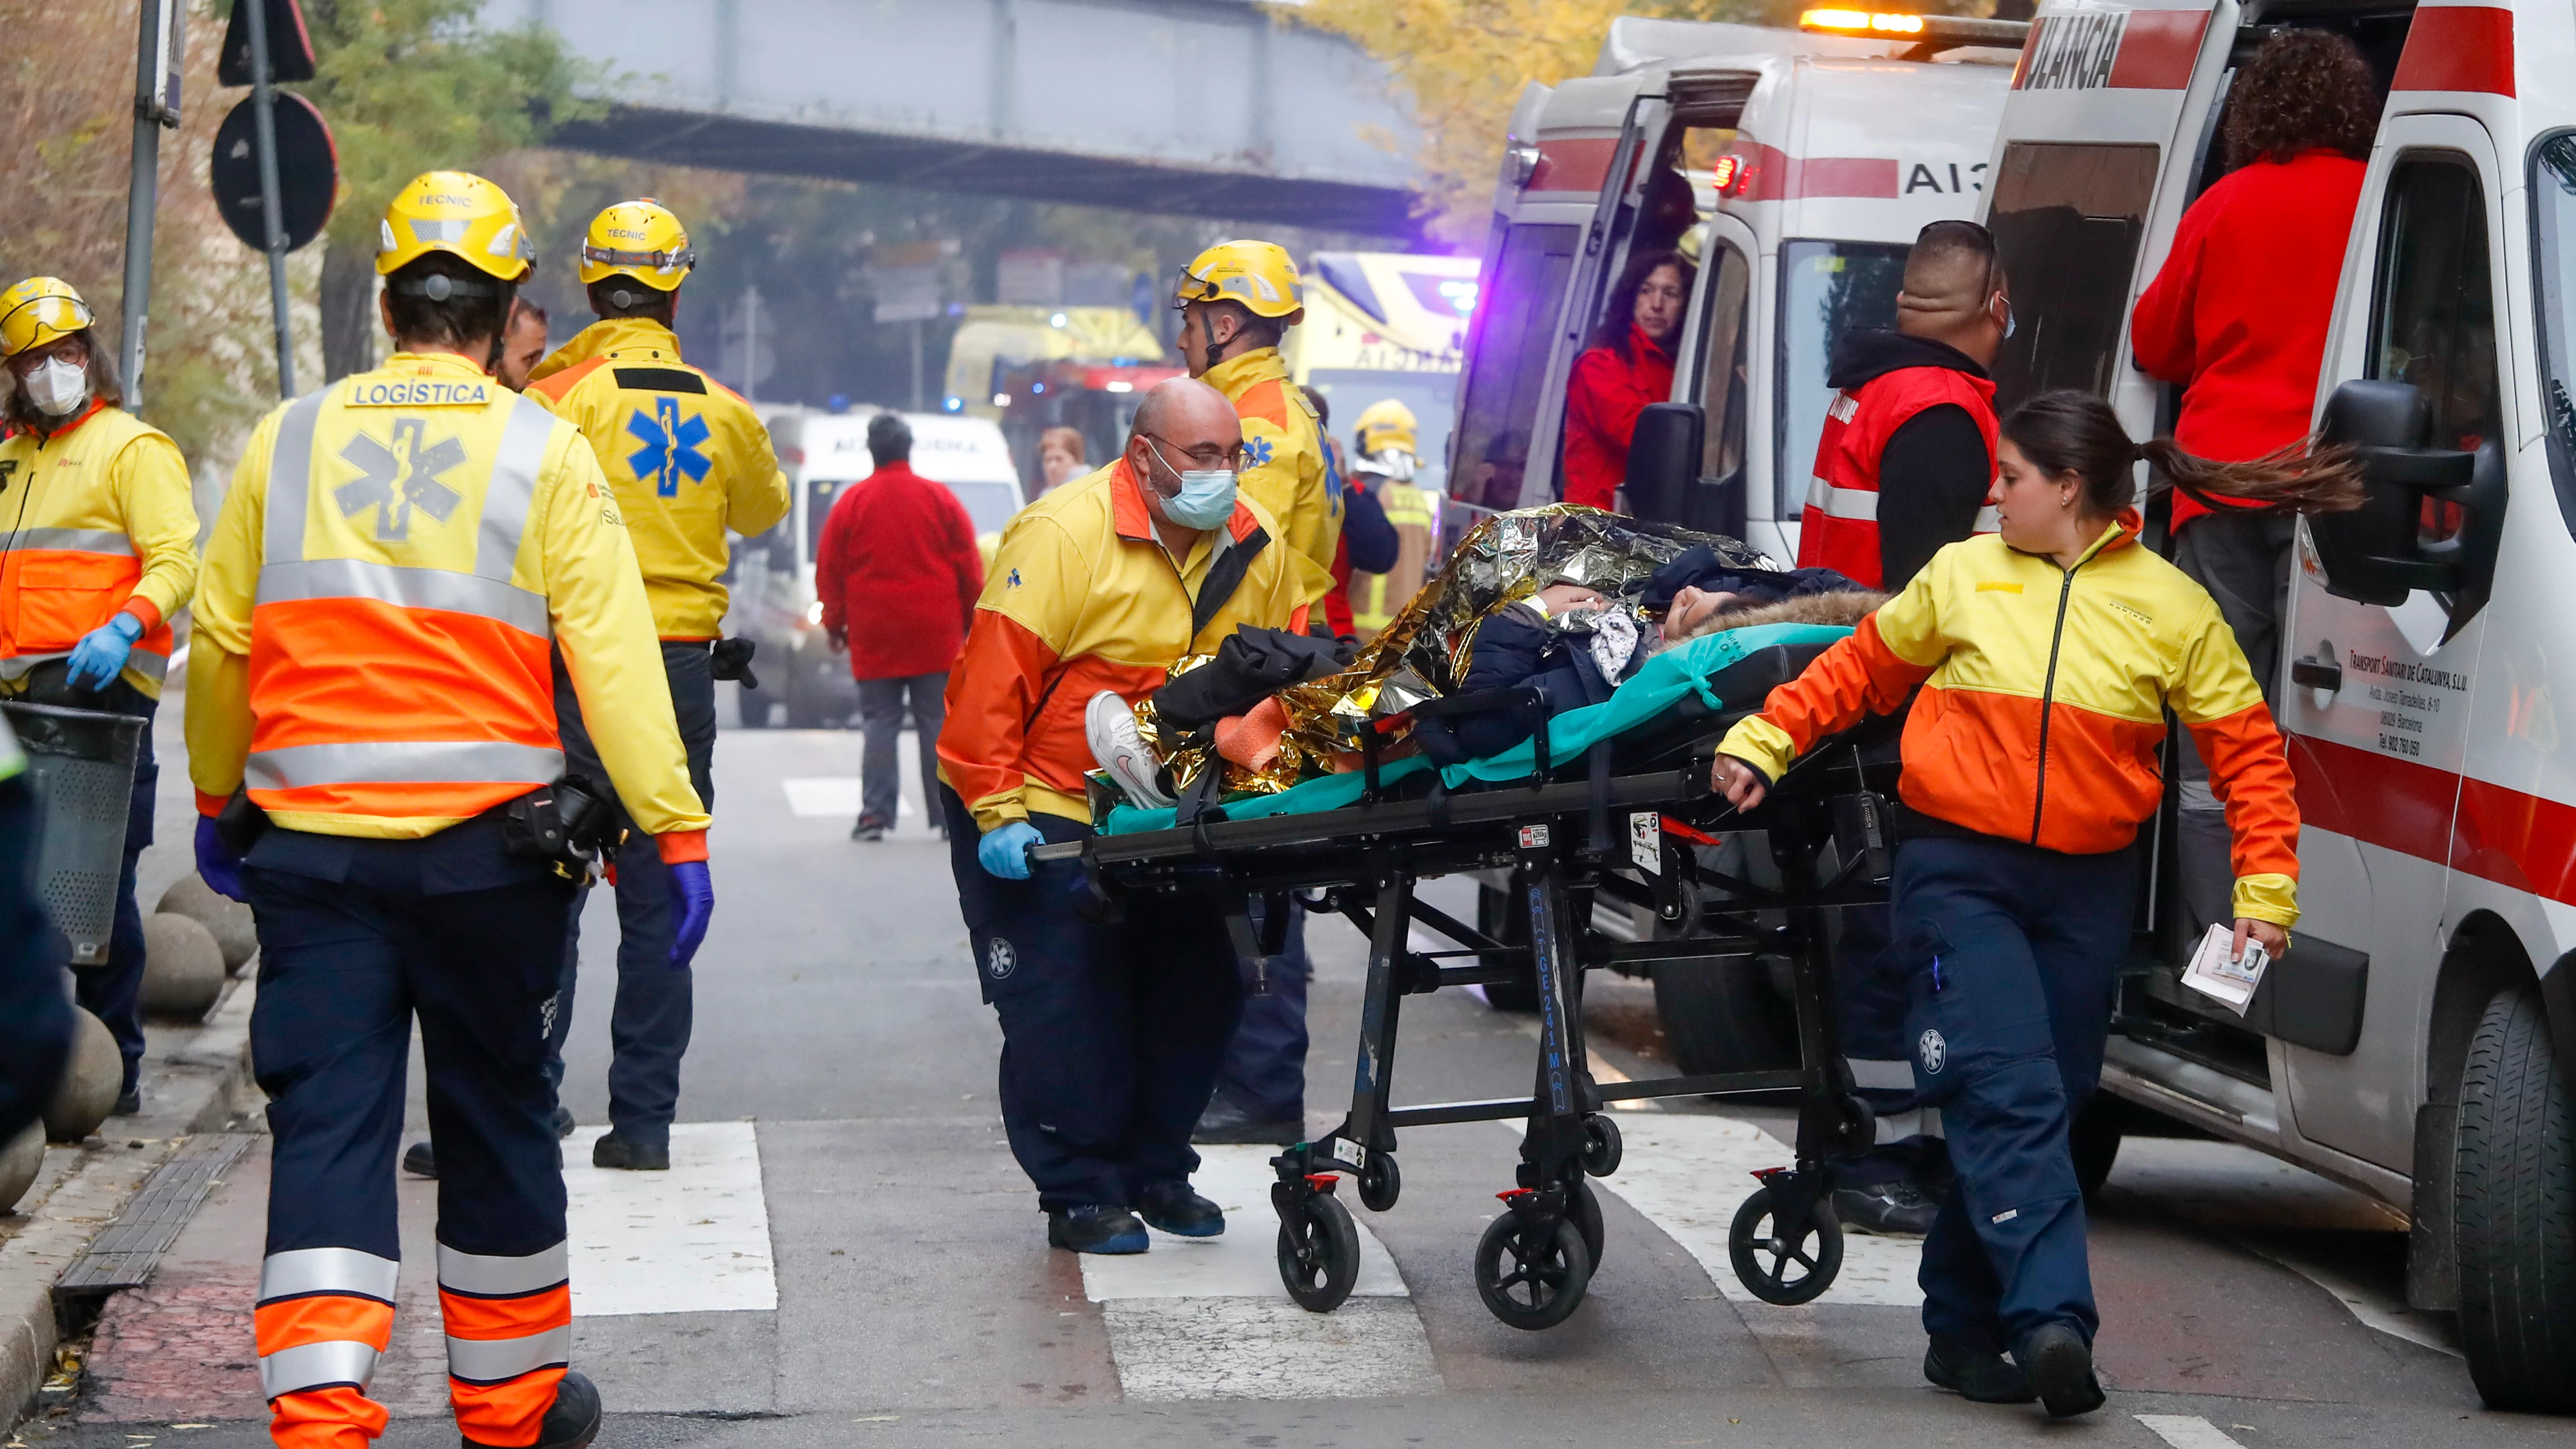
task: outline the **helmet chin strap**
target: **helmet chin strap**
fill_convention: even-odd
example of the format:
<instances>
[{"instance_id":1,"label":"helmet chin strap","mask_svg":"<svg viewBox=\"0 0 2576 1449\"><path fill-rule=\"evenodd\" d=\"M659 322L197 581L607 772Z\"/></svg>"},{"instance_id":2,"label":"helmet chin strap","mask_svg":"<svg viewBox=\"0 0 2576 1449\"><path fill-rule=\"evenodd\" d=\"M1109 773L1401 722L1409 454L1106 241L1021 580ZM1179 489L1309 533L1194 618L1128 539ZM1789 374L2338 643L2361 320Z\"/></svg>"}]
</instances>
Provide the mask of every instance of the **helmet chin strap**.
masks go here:
<instances>
[{"instance_id":1,"label":"helmet chin strap","mask_svg":"<svg viewBox=\"0 0 2576 1449\"><path fill-rule=\"evenodd\" d=\"M1211 307L1201 313L1202 326L1207 339L1204 354L1205 359L1204 370L1214 370L1223 361L1222 350L1232 338L1220 342L1215 335L1216 314Z\"/></svg>"}]
</instances>

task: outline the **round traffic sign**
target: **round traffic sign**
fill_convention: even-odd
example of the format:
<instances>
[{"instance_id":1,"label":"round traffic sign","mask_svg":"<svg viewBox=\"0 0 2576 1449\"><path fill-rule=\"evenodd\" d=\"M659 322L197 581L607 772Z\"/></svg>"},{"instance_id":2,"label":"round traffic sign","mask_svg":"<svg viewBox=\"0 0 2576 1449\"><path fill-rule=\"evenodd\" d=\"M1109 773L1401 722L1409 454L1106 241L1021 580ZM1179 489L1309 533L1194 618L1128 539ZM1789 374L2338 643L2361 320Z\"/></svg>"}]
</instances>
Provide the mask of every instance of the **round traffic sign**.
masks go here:
<instances>
[{"instance_id":1,"label":"round traffic sign","mask_svg":"<svg viewBox=\"0 0 2576 1449\"><path fill-rule=\"evenodd\" d=\"M281 220L290 252L309 243L320 233L332 210L337 188L336 148L322 116L308 100L292 92L276 91L273 106L277 153ZM212 191L223 219L232 232L255 251L266 248L256 136L255 100L245 98L225 118L217 131L211 161Z\"/></svg>"}]
</instances>

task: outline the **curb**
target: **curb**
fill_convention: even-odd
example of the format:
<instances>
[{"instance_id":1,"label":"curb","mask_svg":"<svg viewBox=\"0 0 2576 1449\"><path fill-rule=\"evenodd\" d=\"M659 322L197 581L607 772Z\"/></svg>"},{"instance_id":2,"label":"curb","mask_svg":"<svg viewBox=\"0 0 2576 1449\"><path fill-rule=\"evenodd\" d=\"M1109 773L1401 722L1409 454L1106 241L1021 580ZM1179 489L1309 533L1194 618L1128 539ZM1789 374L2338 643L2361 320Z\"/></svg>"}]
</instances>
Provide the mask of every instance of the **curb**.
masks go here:
<instances>
[{"instance_id":1,"label":"curb","mask_svg":"<svg viewBox=\"0 0 2576 1449\"><path fill-rule=\"evenodd\" d=\"M166 1051L147 1054L142 1084L148 1111L136 1118L112 1119L113 1136L94 1136L75 1148L51 1147L48 1154L74 1153L74 1161L32 1211L27 1225L0 1244L0 1433L18 1424L35 1409L40 1388L51 1374L59 1333L53 1286L189 1135L220 1128L232 1117L236 1094L250 1085L249 1020L255 993L251 972L227 982L226 993L200 1027L180 1038Z\"/></svg>"}]
</instances>

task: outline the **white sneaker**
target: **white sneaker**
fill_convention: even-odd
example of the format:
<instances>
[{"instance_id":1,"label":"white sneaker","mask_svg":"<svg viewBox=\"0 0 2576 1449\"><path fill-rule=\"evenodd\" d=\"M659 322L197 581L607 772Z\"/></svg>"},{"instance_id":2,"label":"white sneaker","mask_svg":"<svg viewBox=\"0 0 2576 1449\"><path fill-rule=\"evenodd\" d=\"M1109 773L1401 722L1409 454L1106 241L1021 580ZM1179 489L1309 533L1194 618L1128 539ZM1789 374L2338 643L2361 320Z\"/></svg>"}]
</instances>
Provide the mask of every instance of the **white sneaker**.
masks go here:
<instances>
[{"instance_id":1,"label":"white sneaker","mask_svg":"<svg viewBox=\"0 0 2576 1449\"><path fill-rule=\"evenodd\" d=\"M1096 761L1135 804L1143 808L1173 808L1176 800L1159 785L1159 763L1143 744L1131 706L1115 692L1103 691L1093 697L1086 708L1086 738Z\"/></svg>"}]
</instances>

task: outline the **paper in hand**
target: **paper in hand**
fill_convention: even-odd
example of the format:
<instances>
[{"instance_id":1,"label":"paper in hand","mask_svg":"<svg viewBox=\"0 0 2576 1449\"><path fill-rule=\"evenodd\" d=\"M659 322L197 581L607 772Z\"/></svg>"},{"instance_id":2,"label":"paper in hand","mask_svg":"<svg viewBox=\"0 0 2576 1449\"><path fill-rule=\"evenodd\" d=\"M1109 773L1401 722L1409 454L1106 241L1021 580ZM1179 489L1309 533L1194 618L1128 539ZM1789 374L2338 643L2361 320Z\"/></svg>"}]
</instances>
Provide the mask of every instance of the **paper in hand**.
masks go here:
<instances>
[{"instance_id":1,"label":"paper in hand","mask_svg":"<svg viewBox=\"0 0 2576 1449\"><path fill-rule=\"evenodd\" d=\"M2205 934L2182 977L2182 984L2223 1004L2240 1017L2245 1015L2268 963L2268 953L2259 941L2248 938L2242 956L2233 955L2234 929L2232 922L2214 923Z\"/></svg>"}]
</instances>

